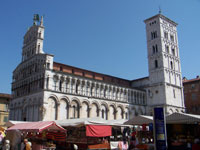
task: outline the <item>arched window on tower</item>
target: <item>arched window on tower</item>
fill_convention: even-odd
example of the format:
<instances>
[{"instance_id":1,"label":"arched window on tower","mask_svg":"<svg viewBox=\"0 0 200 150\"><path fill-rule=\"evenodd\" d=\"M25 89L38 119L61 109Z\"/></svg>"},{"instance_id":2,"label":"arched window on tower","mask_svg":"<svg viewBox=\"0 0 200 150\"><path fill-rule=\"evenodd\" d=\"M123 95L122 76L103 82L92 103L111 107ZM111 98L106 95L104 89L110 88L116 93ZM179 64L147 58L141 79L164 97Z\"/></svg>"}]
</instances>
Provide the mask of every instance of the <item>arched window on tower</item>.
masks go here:
<instances>
[{"instance_id":1,"label":"arched window on tower","mask_svg":"<svg viewBox=\"0 0 200 150\"><path fill-rule=\"evenodd\" d=\"M158 53L158 48L157 44L155 45L156 53Z\"/></svg>"},{"instance_id":2,"label":"arched window on tower","mask_svg":"<svg viewBox=\"0 0 200 150\"><path fill-rule=\"evenodd\" d=\"M171 69L173 69L173 63L174 62L170 61Z\"/></svg>"},{"instance_id":3,"label":"arched window on tower","mask_svg":"<svg viewBox=\"0 0 200 150\"><path fill-rule=\"evenodd\" d=\"M41 32L39 32L38 37L41 38Z\"/></svg>"},{"instance_id":4,"label":"arched window on tower","mask_svg":"<svg viewBox=\"0 0 200 150\"><path fill-rule=\"evenodd\" d=\"M165 45L165 49L168 54L169 52L169 46L167 45Z\"/></svg>"},{"instance_id":5,"label":"arched window on tower","mask_svg":"<svg viewBox=\"0 0 200 150\"><path fill-rule=\"evenodd\" d=\"M49 87L49 75L46 80L46 89L50 88Z\"/></svg>"},{"instance_id":6,"label":"arched window on tower","mask_svg":"<svg viewBox=\"0 0 200 150\"><path fill-rule=\"evenodd\" d=\"M176 49L172 48L172 53L175 57L175 50Z\"/></svg>"},{"instance_id":7,"label":"arched window on tower","mask_svg":"<svg viewBox=\"0 0 200 150\"><path fill-rule=\"evenodd\" d=\"M152 46L153 52L154 55L155 53L155 46Z\"/></svg>"},{"instance_id":8,"label":"arched window on tower","mask_svg":"<svg viewBox=\"0 0 200 150\"><path fill-rule=\"evenodd\" d=\"M159 61L155 60L155 68L158 68L158 62Z\"/></svg>"},{"instance_id":9,"label":"arched window on tower","mask_svg":"<svg viewBox=\"0 0 200 150\"><path fill-rule=\"evenodd\" d=\"M38 54L40 50L40 43L38 46Z\"/></svg>"}]
</instances>

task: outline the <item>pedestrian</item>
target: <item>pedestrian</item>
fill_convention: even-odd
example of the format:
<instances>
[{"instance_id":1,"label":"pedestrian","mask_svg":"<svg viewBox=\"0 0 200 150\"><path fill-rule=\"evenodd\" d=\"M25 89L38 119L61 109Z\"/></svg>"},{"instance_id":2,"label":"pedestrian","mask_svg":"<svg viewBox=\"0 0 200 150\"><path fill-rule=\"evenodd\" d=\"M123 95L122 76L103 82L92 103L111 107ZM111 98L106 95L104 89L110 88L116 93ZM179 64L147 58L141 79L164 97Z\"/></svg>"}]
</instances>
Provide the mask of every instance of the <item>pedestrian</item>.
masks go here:
<instances>
[{"instance_id":1,"label":"pedestrian","mask_svg":"<svg viewBox=\"0 0 200 150\"><path fill-rule=\"evenodd\" d=\"M30 142L26 139L24 139L24 146L25 144L24 150L31 150L31 146Z\"/></svg>"},{"instance_id":2,"label":"pedestrian","mask_svg":"<svg viewBox=\"0 0 200 150\"><path fill-rule=\"evenodd\" d=\"M3 147L3 150L10 150L10 141L9 140L5 140L5 143Z\"/></svg>"},{"instance_id":3,"label":"pedestrian","mask_svg":"<svg viewBox=\"0 0 200 150\"><path fill-rule=\"evenodd\" d=\"M129 150L134 150L136 145L134 144L136 144L136 140L135 137L131 137L130 143L128 149Z\"/></svg>"}]
</instances>

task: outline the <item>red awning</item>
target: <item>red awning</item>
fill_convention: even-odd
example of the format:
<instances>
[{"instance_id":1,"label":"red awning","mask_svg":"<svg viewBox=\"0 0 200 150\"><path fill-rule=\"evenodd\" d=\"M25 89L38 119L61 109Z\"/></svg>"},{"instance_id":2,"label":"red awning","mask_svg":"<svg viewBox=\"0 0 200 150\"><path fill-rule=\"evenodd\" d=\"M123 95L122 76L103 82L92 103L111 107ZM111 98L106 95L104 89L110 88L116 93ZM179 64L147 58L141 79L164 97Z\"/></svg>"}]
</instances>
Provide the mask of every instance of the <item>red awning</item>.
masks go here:
<instances>
[{"instance_id":1,"label":"red awning","mask_svg":"<svg viewBox=\"0 0 200 150\"><path fill-rule=\"evenodd\" d=\"M112 134L112 128L111 126L101 125L87 125L86 128L86 136L95 137L102 137L111 136Z\"/></svg>"},{"instance_id":2,"label":"red awning","mask_svg":"<svg viewBox=\"0 0 200 150\"><path fill-rule=\"evenodd\" d=\"M50 131L53 130L51 131L55 130L66 131L65 129L58 125L53 121L42 121L38 122L32 122L22 123L16 124L11 127L7 129L8 131L13 130L18 130L30 132L40 132L47 129Z\"/></svg>"}]
</instances>

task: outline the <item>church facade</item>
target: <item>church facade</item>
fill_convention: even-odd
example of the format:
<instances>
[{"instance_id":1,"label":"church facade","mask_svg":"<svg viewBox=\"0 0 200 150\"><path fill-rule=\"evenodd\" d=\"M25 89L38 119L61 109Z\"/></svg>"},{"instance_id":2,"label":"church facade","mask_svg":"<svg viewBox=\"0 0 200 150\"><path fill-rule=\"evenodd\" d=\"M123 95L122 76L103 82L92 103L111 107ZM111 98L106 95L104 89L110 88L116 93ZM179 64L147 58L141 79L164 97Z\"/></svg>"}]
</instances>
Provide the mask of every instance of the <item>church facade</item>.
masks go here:
<instances>
[{"instance_id":1,"label":"church facade","mask_svg":"<svg viewBox=\"0 0 200 150\"><path fill-rule=\"evenodd\" d=\"M128 80L115 77L55 62L54 61L54 56L46 53L43 50L44 31L43 18L42 16L39 22L35 19L33 24L28 30L24 37L22 52L22 61L13 72L12 93L12 99L10 105L10 120L32 121L47 120L57 120L75 118L79 118L100 117L108 120L119 119L128 119L140 114L152 115L152 107L161 106L165 108L166 113L181 112L185 110L184 104L183 91L179 52L177 34L176 23L161 14L159 14L144 21L146 25L148 55L149 73L148 77L135 80Z\"/></svg>"}]
</instances>

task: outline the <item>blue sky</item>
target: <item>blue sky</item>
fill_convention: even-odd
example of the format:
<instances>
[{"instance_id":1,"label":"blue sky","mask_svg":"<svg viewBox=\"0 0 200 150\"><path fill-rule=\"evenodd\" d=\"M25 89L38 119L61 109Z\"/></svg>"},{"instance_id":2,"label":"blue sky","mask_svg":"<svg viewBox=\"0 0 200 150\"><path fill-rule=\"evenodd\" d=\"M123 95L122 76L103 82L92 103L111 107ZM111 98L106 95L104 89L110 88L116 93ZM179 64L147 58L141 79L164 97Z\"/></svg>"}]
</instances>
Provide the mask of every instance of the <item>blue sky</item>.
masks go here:
<instances>
[{"instance_id":1,"label":"blue sky","mask_svg":"<svg viewBox=\"0 0 200 150\"><path fill-rule=\"evenodd\" d=\"M122 78L131 80L148 76L147 51L145 27L143 20L157 14L160 6L162 10L162 14L174 21L178 23L178 34L180 54L181 59L182 75L190 79L195 77L200 74L199 68L200 64L199 58L200 54L200 0L56 0L1 0L0 3L0 54L0 93L11 93L12 72L21 61L21 57L23 37L28 27L32 25L33 14L45 15L44 22L45 29L44 52L54 54L54 61L85 69Z\"/></svg>"}]
</instances>

